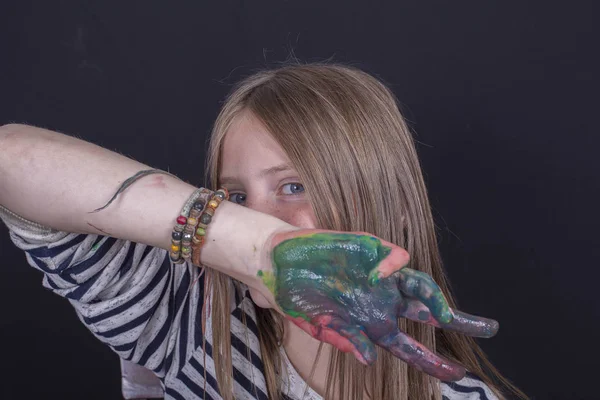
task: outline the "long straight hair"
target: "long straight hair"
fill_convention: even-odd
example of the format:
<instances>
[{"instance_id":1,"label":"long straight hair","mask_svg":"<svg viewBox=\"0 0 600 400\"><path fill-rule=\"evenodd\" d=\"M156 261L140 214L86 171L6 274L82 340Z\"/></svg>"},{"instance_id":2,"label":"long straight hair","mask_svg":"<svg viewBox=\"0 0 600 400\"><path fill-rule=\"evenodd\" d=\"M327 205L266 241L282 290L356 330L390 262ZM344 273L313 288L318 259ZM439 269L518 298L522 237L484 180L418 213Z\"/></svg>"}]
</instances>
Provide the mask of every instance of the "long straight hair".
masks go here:
<instances>
[{"instance_id":1,"label":"long straight hair","mask_svg":"<svg viewBox=\"0 0 600 400\"><path fill-rule=\"evenodd\" d=\"M435 228L423 176L412 136L399 110L393 93L373 76L352 67L326 64L290 65L257 73L241 81L227 98L213 128L208 155L208 179L214 189L218 184L223 140L234 118L243 111L249 111L261 122L287 155L297 171L312 205L318 228L346 231L365 231L405 248L411 256L410 267L431 275L441 288L452 307L456 306L444 273L437 242ZM374 400L441 400L440 381L407 365L379 347L376 364L366 368L350 355L333 348L329 360L326 398L360 400L366 396ZM467 369L482 379L502 399L501 386L522 397L522 393L499 374L472 338L401 318L398 327L427 347L463 364ZM215 296L211 307L216 375L222 397L227 400L233 399L231 347L229 335L219 334L230 330L230 292L234 286L230 277L213 270L206 270ZM259 336L269 399L279 399L281 395L279 386L282 362L280 351L283 333L282 317L273 311L256 307Z\"/></svg>"}]
</instances>

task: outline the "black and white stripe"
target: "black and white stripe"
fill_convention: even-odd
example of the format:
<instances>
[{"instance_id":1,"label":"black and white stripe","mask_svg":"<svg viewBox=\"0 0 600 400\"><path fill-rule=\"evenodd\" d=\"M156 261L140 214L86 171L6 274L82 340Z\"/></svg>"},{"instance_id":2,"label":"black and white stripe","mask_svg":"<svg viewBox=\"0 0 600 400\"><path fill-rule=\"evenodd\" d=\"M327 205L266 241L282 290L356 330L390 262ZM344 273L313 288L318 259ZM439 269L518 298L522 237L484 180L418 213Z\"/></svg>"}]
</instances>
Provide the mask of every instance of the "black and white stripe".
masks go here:
<instances>
[{"instance_id":1,"label":"black and white stripe","mask_svg":"<svg viewBox=\"0 0 600 400\"><path fill-rule=\"evenodd\" d=\"M189 264L172 265L165 250L108 237L57 232L25 220L0 207L0 216L10 229L11 238L15 245L25 251L28 263L44 273L43 286L68 299L74 307L80 319L100 340L108 345L120 356L154 371L161 380L166 399L185 400L199 399L220 400L212 355L212 322L209 317L207 322L205 354L203 348L203 335L200 318L201 304L204 297L203 282L199 269ZM234 392L236 399L268 400L253 303L247 295L241 296L236 295L231 316L231 336L234 379ZM491 400L496 398L487 386L474 376L470 375L458 383L442 383L444 400ZM241 323L245 316L248 329ZM285 398L296 399L289 392Z\"/></svg>"}]
</instances>

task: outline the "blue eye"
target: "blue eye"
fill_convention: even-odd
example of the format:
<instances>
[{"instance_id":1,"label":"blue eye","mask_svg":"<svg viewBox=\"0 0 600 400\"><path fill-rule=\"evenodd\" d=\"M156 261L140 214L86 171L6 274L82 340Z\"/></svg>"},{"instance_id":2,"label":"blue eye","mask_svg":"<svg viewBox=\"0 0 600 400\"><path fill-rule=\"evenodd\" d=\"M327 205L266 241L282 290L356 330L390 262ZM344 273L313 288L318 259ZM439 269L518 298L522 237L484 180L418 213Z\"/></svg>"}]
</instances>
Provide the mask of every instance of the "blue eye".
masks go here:
<instances>
[{"instance_id":1,"label":"blue eye","mask_svg":"<svg viewBox=\"0 0 600 400\"><path fill-rule=\"evenodd\" d=\"M246 194L242 193L230 193L230 197L229 201L243 206L246 200Z\"/></svg>"},{"instance_id":2,"label":"blue eye","mask_svg":"<svg viewBox=\"0 0 600 400\"><path fill-rule=\"evenodd\" d=\"M303 192L304 192L304 188L302 184L298 183L290 183L282 186L282 193L286 195L290 195L299 194Z\"/></svg>"}]
</instances>

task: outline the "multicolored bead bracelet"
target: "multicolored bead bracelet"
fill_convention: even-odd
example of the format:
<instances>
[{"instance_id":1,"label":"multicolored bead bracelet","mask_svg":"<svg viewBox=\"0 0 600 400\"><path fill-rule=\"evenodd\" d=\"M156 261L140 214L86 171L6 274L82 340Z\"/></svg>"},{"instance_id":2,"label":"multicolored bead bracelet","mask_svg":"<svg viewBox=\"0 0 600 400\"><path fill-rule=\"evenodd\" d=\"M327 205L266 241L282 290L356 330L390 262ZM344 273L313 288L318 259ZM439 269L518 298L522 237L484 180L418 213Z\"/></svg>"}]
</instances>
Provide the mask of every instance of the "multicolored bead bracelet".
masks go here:
<instances>
[{"instance_id":1,"label":"multicolored bead bracelet","mask_svg":"<svg viewBox=\"0 0 600 400\"><path fill-rule=\"evenodd\" d=\"M172 234L171 248L169 253L170 259L173 263L178 264L185 262L191 256L191 241L195 228L197 222L197 218L202 212L208 199L212 196L213 192L204 188L198 188L193 193L184 205L173 229Z\"/></svg>"},{"instance_id":2,"label":"multicolored bead bracelet","mask_svg":"<svg viewBox=\"0 0 600 400\"><path fill-rule=\"evenodd\" d=\"M186 261L190 259L192 254L192 239L198 223L198 219L212 196L213 196L213 192L207 189L203 189L198 200L193 205L190 211L190 213L183 231L181 253L181 257Z\"/></svg>"},{"instance_id":3,"label":"multicolored bead bracelet","mask_svg":"<svg viewBox=\"0 0 600 400\"><path fill-rule=\"evenodd\" d=\"M201 265L200 258L201 248L205 242L206 230L212 219L216 210L223 200L229 200L229 194L226 188L221 188L216 191L206 205L200 217L192 239L192 263L197 266Z\"/></svg>"}]
</instances>

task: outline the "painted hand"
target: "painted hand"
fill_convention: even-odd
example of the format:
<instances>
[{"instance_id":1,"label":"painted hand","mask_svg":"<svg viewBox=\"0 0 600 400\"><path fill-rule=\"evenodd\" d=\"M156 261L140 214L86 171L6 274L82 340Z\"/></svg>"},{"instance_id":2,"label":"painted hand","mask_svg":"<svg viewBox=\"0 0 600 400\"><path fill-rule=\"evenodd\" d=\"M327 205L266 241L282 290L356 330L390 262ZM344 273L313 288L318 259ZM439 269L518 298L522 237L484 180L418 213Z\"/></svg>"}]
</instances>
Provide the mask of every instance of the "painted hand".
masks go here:
<instances>
[{"instance_id":1,"label":"painted hand","mask_svg":"<svg viewBox=\"0 0 600 400\"><path fill-rule=\"evenodd\" d=\"M442 380L448 381L459 380L466 374L464 368L435 354L398 328L398 318L403 317L473 336L492 337L499 327L496 321L473 316L450 309L439 287L429 275L404 267L409 261L408 253L399 247L366 233L347 233L318 230L301 230L279 234L274 238L272 251L273 271L260 271L259 275L272 293L277 304L287 317L313 337L331 344L344 352L352 352L359 361L368 365L376 360L375 343L414 367Z\"/></svg>"}]
</instances>

